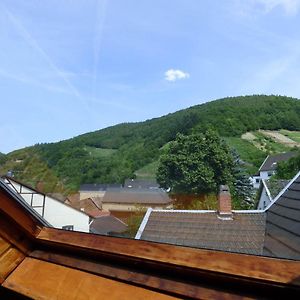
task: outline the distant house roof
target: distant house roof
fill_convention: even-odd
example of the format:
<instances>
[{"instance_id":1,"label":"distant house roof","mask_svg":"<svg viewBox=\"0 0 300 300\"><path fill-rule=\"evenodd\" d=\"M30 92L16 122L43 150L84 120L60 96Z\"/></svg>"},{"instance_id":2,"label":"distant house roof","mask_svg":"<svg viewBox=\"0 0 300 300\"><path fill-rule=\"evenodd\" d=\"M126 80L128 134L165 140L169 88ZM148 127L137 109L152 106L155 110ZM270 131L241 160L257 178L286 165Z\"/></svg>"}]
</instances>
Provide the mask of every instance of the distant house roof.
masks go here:
<instances>
[{"instance_id":1,"label":"distant house roof","mask_svg":"<svg viewBox=\"0 0 300 300\"><path fill-rule=\"evenodd\" d=\"M297 152L287 152L285 153L278 154L276 155L268 156L263 163L260 168L259 171L272 171L276 170L278 162L286 161L293 157L297 155Z\"/></svg>"},{"instance_id":2,"label":"distant house roof","mask_svg":"<svg viewBox=\"0 0 300 300\"><path fill-rule=\"evenodd\" d=\"M119 234L124 232L127 230L128 226L123 222L119 219L111 215L105 215L107 216L102 216L97 218L92 221L90 228L90 232L93 233L105 235Z\"/></svg>"},{"instance_id":3,"label":"distant house roof","mask_svg":"<svg viewBox=\"0 0 300 300\"><path fill-rule=\"evenodd\" d=\"M108 187L109 188L111 187L114 188L119 188L123 186L120 184L100 184L94 183L92 184L82 184L80 187L80 192L99 191L106 191Z\"/></svg>"},{"instance_id":4,"label":"distant house roof","mask_svg":"<svg viewBox=\"0 0 300 300\"><path fill-rule=\"evenodd\" d=\"M133 188L150 189L157 189L159 188L159 184L155 181L157 180L139 179L126 179L124 185L125 188Z\"/></svg>"},{"instance_id":5,"label":"distant house roof","mask_svg":"<svg viewBox=\"0 0 300 300\"><path fill-rule=\"evenodd\" d=\"M164 204L162 205L168 204L172 202L167 193L160 189L151 190L149 189L142 189L120 188L109 188L106 192L102 200L103 203L115 203L138 204Z\"/></svg>"},{"instance_id":6,"label":"distant house roof","mask_svg":"<svg viewBox=\"0 0 300 300\"><path fill-rule=\"evenodd\" d=\"M279 194L272 204L267 210L266 227L266 232L264 248L264 255L268 255L293 259L300 259L300 171L292 182Z\"/></svg>"},{"instance_id":7,"label":"distant house roof","mask_svg":"<svg viewBox=\"0 0 300 300\"><path fill-rule=\"evenodd\" d=\"M217 212L211 211L203 212L205 211L195 212L181 211L152 211L142 234L141 239L145 240L193 247L245 253L252 254L261 254L262 250L265 230L265 213L233 213L233 219L224 221L218 218Z\"/></svg>"},{"instance_id":8,"label":"distant house roof","mask_svg":"<svg viewBox=\"0 0 300 300\"><path fill-rule=\"evenodd\" d=\"M83 211L92 216L95 217L103 215L102 210L102 198L100 197L90 197L85 199L74 201L69 203L69 205L79 210Z\"/></svg>"},{"instance_id":9,"label":"distant house roof","mask_svg":"<svg viewBox=\"0 0 300 300\"><path fill-rule=\"evenodd\" d=\"M17 193L0 180L0 299L7 299L103 299L155 299L159 300L176 299L261 299L273 297L298 299L300 290L300 262L281 259L271 259L258 256L238 254L176 246L122 238L97 235L52 228L33 210L24 204Z\"/></svg>"},{"instance_id":10,"label":"distant house roof","mask_svg":"<svg viewBox=\"0 0 300 300\"><path fill-rule=\"evenodd\" d=\"M219 219L216 211L197 211L165 210L155 210L149 208L135 238L146 240L195 247L252 254L261 254L292 259L300 259L300 171L289 184L279 193L270 206L264 210L250 211L233 211L233 216L232 220L225 220Z\"/></svg>"}]
</instances>

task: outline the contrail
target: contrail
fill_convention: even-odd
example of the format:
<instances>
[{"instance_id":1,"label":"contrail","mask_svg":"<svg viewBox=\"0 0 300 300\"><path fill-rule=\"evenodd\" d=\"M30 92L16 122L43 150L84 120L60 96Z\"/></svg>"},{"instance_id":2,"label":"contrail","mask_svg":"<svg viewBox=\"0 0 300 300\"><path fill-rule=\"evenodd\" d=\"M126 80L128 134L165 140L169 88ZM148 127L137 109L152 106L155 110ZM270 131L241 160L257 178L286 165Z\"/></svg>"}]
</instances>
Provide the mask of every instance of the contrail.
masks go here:
<instances>
[{"instance_id":1,"label":"contrail","mask_svg":"<svg viewBox=\"0 0 300 300\"><path fill-rule=\"evenodd\" d=\"M96 13L95 32L93 55L94 59L93 78L93 95L95 98L96 89L97 75L97 69L99 61L103 34L105 20L106 18L107 4L107 0L99 0L97 3Z\"/></svg>"},{"instance_id":2,"label":"contrail","mask_svg":"<svg viewBox=\"0 0 300 300\"><path fill-rule=\"evenodd\" d=\"M43 49L41 48L37 42L26 29L21 23L8 9L4 7L5 12L9 19L13 24L26 42L40 54L43 59L44 59L60 78L64 81L67 86L77 98L81 99L81 96L79 92L75 87L59 68L56 65Z\"/></svg>"}]
</instances>

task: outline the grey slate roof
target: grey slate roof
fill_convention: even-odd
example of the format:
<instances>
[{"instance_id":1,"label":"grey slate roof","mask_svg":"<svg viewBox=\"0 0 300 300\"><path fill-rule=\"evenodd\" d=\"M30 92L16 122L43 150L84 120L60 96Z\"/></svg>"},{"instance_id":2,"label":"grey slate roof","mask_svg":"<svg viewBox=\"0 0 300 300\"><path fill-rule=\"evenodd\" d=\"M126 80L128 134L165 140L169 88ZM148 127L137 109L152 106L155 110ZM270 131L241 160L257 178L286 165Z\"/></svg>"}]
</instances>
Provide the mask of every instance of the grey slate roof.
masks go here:
<instances>
[{"instance_id":1,"label":"grey slate roof","mask_svg":"<svg viewBox=\"0 0 300 300\"><path fill-rule=\"evenodd\" d=\"M154 180L146 179L126 179L124 185L125 188L146 189L158 189L159 187L158 183Z\"/></svg>"},{"instance_id":2,"label":"grey slate roof","mask_svg":"<svg viewBox=\"0 0 300 300\"><path fill-rule=\"evenodd\" d=\"M233 220L223 220L218 218L217 212L213 211L189 211L191 212L176 210L171 211L163 210L148 210L140 228L136 238L163 243L169 243L178 245L227 251L269 256L283 258L300 260L300 171L291 182L279 193L270 206L264 211L249 212L245 211L233 211Z\"/></svg>"},{"instance_id":3,"label":"grey slate roof","mask_svg":"<svg viewBox=\"0 0 300 300\"><path fill-rule=\"evenodd\" d=\"M276 155L268 156L266 160L264 162L259 171L272 171L276 170L278 162L286 161L293 157L297 155L297 152L287 152L285 153L281 153Z\"/></svg>"},{"instance_id":4,"label":"grey slate roof","mask_svg":"<svg viewBox=\"0 0 300 300\"><path fill-rule=\"evenodd\" d=\"M121 188L111 188L106 191L101 203L109 203L144 204L151 204L166 205L172 202L167 193L159 189L149 190L151 189L143 189Z\"/></svg>"},{"instance_id":5,"label":"grey slate roof","mask_svg":"<svg viewBox=\"0 0 300 300\"><path fill-rule=\"evenodd\" d=\"M80 190L81 192L86 191L105 191L109 188L111 187L115 188L119 188L123 186L120 184L98 184L94 183L92 184L83 184L80 186Z\"/></svg>"},{"instance_id":6,"label":"grey slate roof","mask_svg":"<svg viewBox=\"0 0 300 300\"><path fill-rule=\"evenodd\" d=\"M264 255L268 255L277 257L281 257L300 260L300 174L296 179L286 190L272 205L267 211L266 228L266 232L264 248Z\"/></svg>"},{"instance_id":7,"label":"grey slate roof","mask_svg":"<svg viewBox=\"0 0 300 300\"><path fill-rule=\"evenodd\" d=\"M164 243L169 243L178 245L234 252L253 254L260 255L262 251L265 229L265 213L233 213L233 220L222 220L218 218L217 212L197 212L175 211L170 212L164 211L152 211L142 234L141 239L146 240Z\"/></svg>"},{"instance_id":8,"label":"grey slate roof","mask_svg":"<svg viewBox=\"0 0 300 300\"><path fill-rule=\"evenodd\" d=\"M90 230L92 234L93 233L104 235L107 235L119 233L122 233L126 231L128 227L126 224L117 218L111 215L107 216L104 216L94 219L90 226Z\"/></svg>"}]
</instances>

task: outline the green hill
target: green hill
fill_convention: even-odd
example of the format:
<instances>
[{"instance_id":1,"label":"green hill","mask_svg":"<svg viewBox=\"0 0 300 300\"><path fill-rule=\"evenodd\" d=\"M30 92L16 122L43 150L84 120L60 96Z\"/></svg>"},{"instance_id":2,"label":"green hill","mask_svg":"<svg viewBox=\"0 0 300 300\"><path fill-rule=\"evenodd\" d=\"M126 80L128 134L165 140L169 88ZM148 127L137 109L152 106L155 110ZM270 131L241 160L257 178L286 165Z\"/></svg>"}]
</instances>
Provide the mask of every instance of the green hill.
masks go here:
<instances>
[{"instance_id":1,"label":"green hill","mask_svg":"<svg viewBox=\"0 0 300 300\"><path fill-rule=\"evenodd\" d=\"M175 138L177 133L188 134L194 132L200 132L208 128L215 128L219 133L232 147L237 149L243 159L253 168L258 167L266 153L255 148L250 142L239 139L241 135L249 131L255 131L259 129L272 130L278 130L283 129L291 131L300 130L300 100L292 98L279 96L252 95L254 96L247 96L226 98L195 106L161 117L142 122L121 124L78 136L74 138L56 143L41 144L12 152L5 156L6 162L2 162L0 172L5 173L9 168L18 171L23 180L32 181L35 163L42 164L51 174L53 180L75 191L81 183L90 182L121 182L135 173L148 176L149 170L155 170L155 163L158 159L164 145ZM31 164L32 171L22 172ZM148 165L145 170L137 171ZM38 177L38 173L33 176Z\"/></svg>"}]
</instances>

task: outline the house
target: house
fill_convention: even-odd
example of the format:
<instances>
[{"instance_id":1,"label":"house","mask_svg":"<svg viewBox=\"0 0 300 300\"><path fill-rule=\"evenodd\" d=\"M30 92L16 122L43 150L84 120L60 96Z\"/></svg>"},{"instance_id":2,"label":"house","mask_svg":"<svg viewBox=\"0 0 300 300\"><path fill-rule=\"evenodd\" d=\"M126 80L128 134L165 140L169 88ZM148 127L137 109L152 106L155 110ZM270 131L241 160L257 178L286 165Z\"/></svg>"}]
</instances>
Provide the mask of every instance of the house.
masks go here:
<instances>
[{"instance_id":1,"label":"house","mask_svg":"<svg viewBox=\"0 0 300 300\"><path fill-rule=\"evenodd\" d=\"M134 211L140 208L149 208L149 207L157 209L169 208L172 207L172 201L166 192L160 189L126 188L108 188L102 200L102 209L112 211L124 211L122 212Z\"/></svg>"},{"instance_id":2,"label":"house","mask_svg":"<svg viewBox=\"0 0 300 300\"><path fill-rule=\"evenodd\" d=\"M156 180L146 179L126 179L124 183L124 188L128 188L143 189L159 189L159 185Z\"/></svg>"},{"instance_id":3,"label":"house","mask_svg":"<svg viewBox=\"0 0 300 300\"><path fill-rule=\"evenodd\" d=\"M102 198L100 197L90 197L85 199L79 200L79 199L75 201L68 201L67 204L90 215L91 216L95 217L102 216L104 211L102 209Z\"/></svg>"},{"instance_id":4,"label":"house","mask_svg":"<svg viewBox=\"0 0 300 300\"><path fill-rule=\"evenodd\" d=\"M279 193L289 182L291 180L274 180L276 179L268 180L263 180L265 179L261 180L261 185L259 191L259 196L258 194L259 200L257 205L257 209L260 210L265 209L273 200Z\"/></svg>"},{"instance_id":5,"label":"house","mask_svg":"<svg viewBox=\"0 0 300 300\"><path fill-rule=\"evenodd\" d=\"M105 235L121 236L127 231L128 227L124 222L110 214L108 214L96 218L91 222L90 231L92 233L98 234Z\"/></svg>"},{"instance_id":6,"label":"house","mask_svg":"<svg viewBox=\"0 0 300 300\"><path fill-rule=\"evenodd\" d=\"M0 180L0 299L7 299L155 299L159 300L176 299L254 299L283 298L298 299L300 291L300 262L293 260L231 253L161 244L140 240L134 240L69 231L53 228L31 207L26 204L19 194ZM294 198L293 194L286 197ZM290 200L289 205L294 205ZM296 245L286 244L292 247Z\"/></svg>"},{"instance_id":7,"label":"house","mask_svg":"<svg viewBox=\"0 0 300 300\"><path fill-rule=\"evenodd\" d=\"M297 152L285 152L287 153L282 153L275 155L268 155L262 164L259 169L258 174L254 175L255 176L250 177L250 179L254 188L258 189L260 185L261 180L266 180L270 178L271 176L275 174L278 163L281 162L286 161L293 157L297 156Z\"/></svg>"},{"instance_id":8,"label":"house","mask_svg":"<svg viewBox=\"0 0 300 300\"><path fill-rule=\"evenodd\" d=\"M70 206L65 204L59 200L53 197L40 192L29 186L15 179L16 178L5 177L4 181L9 188L19 194L23 200L30 206L43 218L51 225L56 228L86 232L89 232L89 227L91 216L85 213Z\"/></svg>"},{"instance_id":9,"label":"house","mask_svg":"<svg viewBox=\"0 0 300 300\"><path fill-rule=\"evenodd\" d=\"M294 178L277 196L266 209L262 210L245 211L231 210L231 202L230 193L225 189L221 189L218 198L219 211L153 210L149 208L144 218L136 235L136 239L140 239L162 243L169 243L179 245L241 253L272 256L300 260L300 171Z\"/></svg>"},{"instance_id":10,"label":"house","mask_svg":"<svg viewBox=\"0 0 300 300\"><path fill-rule=\"evenodd\" d=\"M98 197L102 198L104 196L105 192L109 187L114 188L120 188L123 186L120 184L101 184L95 183L93 184L82 184L80 187L79 192L80 196L80 200L92 197Z\"/></svg>"}]
</instances>

